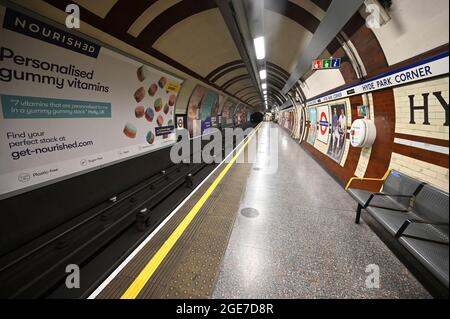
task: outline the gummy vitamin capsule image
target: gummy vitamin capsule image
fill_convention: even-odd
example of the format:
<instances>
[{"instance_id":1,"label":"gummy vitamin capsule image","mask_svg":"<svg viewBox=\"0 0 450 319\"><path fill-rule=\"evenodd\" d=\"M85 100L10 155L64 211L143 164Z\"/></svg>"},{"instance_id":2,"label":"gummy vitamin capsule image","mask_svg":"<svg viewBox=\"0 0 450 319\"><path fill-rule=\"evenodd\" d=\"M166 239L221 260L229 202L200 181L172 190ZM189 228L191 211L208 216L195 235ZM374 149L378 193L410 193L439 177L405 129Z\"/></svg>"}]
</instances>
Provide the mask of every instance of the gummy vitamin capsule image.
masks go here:
<instances>
[{"instance_id":1,"label":"gummy vitamin capsule image","mask_svg":"<svg viewBox=\"0 0 450 319\"><path fill-rule=\"evenodd\" d=\"M146 79L148 75L148 71L146 67L144 66L140 66L142 67L138 68L137 72L137 76L139 81L142 82Z\"/></svg>"},{"instance_id":2,"label":"gummy vitamin capsule image","mask_svg":"<svg viewBox=\"0 0 450 319\"><path fill-rule=\"evenodd\" d=\"M155 136L152 131L150 131L147 133L146 140L149 144L153 144L155 140Z\"/></svg>"},{"instance_id":3,"label":"gummy vitamin capsule image","mask_svg":"<svg viewBox=\"0 0 450 319\"><path fill-rule=\"evenodd\" d=\"M145 110L144 112L144 107L142 106L137 106L135 109L135 114L136 118L141 118L144 116Z\"/></svg>"},{"instance_id":4,"label":"gummy vitamin capsule image","mask_svg":"<svg viewBox=\"0 0 450 319\"><path fill-rule=\"evenodd\" d=\"M159 115L157 118L157 124L160 126L162 126L164 122L164 119L162 115Z\"/></svg>"},{"instance_id":5,"label":"gummy vitamin capsule image","mask_svg":"<svg viewBox=\"0 0 450 319\"><path fill-rule=\"evenodd\" d=\"M137 129L136 128L133 124L129 123L127 123L124 128L123 131L123 132L127 137L131 138L135 138L137 133Z\"/></svg>"},{"instance_id":6,"label":"gummy vitamin capsule image","mask_svg":"<svg viewBox=\"0 0 450 319\"><path fill-rule=\"evenodd\" d=\"M135 92L134 97L137 103L140 103L145 97L145 89L142 87L140 88Z\"/></svg>"},{"instance_id":7,"label":"gummy vitamin capsule image","mask_svg":"<svg viewBox=\"0 0 450 319\"><path fill-rule=\"evenodd\" d=\"M176 101L176 97L175 95L171 95L169 98L169 106L174 106L174 105Z\"/></svg>"},{"instance_id":8,"label":"gummy vitamin capsule image","mask_svg":"<svg viewBox=\"0 0 450 319\"><path fill-rule=\"evenodd\" d=\"M158 80L158 84L160 88L164 88L167 82L167 79L165 77L161 77L159 81Z\"/></svg>"},{"instance_id":9,"label":"gummy vitamin capsule image","mask_svg":"<svg viewBox=\"0 0 450 319\"><path fill-rule=\"evenodd\" d=\"M145 119L146 117L147 121L152 122L154 118L154 112L152 108L150 107L148 107L145 112Z\"/></svg>"},{"instance_id":10,"label":"gummy vitamin capsule image","mask_svg":"<svg viewBox=\"0 0 450 319\"><path fill-rule=\"evenodd\" d=\"M156 93L158 89L158 86L154 83L152 84L151 85L148 91L148 92L150 96L154 96Z\"/></svg>"},{"instance_id":11,"label":"gummy vitamin capsule image","mask_svg":"<svg viewBox=\"0 0 450 319\"><path fill-rule=\"evenodd\" d=\"M159 98L155 101L154 106L154 108L156 112L160 112L162 108L162 103L163 105L161 98Z\"/></svg>"}]
</instances>

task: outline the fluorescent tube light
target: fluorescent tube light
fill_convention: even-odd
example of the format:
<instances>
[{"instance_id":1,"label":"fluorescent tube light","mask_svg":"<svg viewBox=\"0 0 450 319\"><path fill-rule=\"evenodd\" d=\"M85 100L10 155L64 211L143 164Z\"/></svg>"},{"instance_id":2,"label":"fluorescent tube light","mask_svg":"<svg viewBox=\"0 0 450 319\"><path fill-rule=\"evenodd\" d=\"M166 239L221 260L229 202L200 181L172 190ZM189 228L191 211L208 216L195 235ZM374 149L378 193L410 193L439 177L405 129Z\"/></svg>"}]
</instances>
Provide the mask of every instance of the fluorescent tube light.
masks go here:
<instances>
[{"instance_id":1,"label":"fluorescent tube light","mask_svg":"<svg viewBox=\"0 0 450 319\"><path fill-rule=\"evenodd\" d=\"M261 70L260 73L260 78L261 80L265 80L267 77L267 72L264 68L264 70Z\"/></svg>"},{"instance_id":2,"label":"fluorescent tube light","mask_svg":"<svg viewBox=\"0 0 450 319\"><path fill-rule=\"evenodd\" d=\"M266 54L265 51L265 41L263 36L254 39L254 45L257 59L260 60L264 59Z\"/></svg>"}]
</instances>

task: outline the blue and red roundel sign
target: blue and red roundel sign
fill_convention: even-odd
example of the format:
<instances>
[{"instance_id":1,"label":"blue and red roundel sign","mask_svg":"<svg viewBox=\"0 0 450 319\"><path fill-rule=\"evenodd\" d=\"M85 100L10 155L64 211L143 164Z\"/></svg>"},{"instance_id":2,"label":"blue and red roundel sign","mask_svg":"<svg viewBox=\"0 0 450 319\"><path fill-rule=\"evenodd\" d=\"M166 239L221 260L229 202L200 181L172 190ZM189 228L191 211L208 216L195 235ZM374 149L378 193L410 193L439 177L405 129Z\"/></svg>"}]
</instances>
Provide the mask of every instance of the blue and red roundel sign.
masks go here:
<instances>
[{"instance_id":1,"label":"blue and red roundel sign","mask_svg":"<svg viewBox=\"0 0 450 319\"><path fill-rule=\"evenodd\" d=\"M324 135L326 134L329 127L329 123L328 120L327 115L323 110L320 115L320 123L319 121L320 128L320 132L323 136Z\"/></svg>"}]
</instances>

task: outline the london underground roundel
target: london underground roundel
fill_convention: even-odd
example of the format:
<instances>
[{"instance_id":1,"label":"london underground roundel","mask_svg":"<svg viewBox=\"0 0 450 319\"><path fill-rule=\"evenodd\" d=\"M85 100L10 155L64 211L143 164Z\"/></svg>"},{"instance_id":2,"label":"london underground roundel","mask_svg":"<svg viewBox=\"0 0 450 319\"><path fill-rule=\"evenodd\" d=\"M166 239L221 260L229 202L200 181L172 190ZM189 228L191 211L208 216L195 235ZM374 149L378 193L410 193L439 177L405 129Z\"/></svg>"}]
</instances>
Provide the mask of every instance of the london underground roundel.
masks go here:
<instances>
[{"instance_id":1,"label":"london underground roundel","mask_svg":"<svg viewBox=\"0 0 450 319\"><path fill-rule=\"evenodd\" d=\"M182 117L178 117L177 121L177 125L179 129L184 128L184 119Z\"/></svg>"},{"instance_id":2,"label":"london underground roundel","mask_svg":"<svg viewBox=\"0 0 450 319\"><path fill-rule=\"evenodd\" d=\"M328 120L327 115L325 112L321 112L320 117L320 132L323 136L324 135L326 134L328 130L329 124Z\"/></svg>"}]
</instances>

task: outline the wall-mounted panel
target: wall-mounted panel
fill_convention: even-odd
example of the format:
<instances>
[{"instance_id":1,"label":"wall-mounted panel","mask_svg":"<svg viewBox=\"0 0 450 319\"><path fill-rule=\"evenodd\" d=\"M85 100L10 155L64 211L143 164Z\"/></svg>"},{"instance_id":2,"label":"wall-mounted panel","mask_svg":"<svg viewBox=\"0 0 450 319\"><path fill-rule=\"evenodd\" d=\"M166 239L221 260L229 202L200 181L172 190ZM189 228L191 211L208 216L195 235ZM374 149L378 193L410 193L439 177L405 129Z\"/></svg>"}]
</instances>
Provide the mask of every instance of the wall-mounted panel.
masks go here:
<instances>
[{"instance_id":1,"label":"wall-mounted panel","mask_svg":"<svg viewBox=\"0 0 450 319\"><path fill-rule=\"evenodd\" d=\"M309 129L308 133L307 142L312 145L316 144L315 143L317 132L317 109L314 107L312 107L308 109L309 119L310 124L309 125Z\"/></svg>"},{"instance_id":2,"label":"wall-mounted panel","mask_svg":"<svg viewBox=\"0 0 450 319\"><path fill-rule=\"evenodd\" d=\"M346 145L346 140L348 123L347 114L347 107L345 102L341 103L338 103L330 106L331 112L331 128L330 141L327 153L332 159L339 163L341 162L344 152Z\"/></svg>"},{"instance_id":3,"label":"wall-mounted panel","mask_svg":"<svg viewBox=\"0 0 450 319\"><path fill-rule=\"evenodd\" d=\"M204 131L212 127L215 122L211 120L212 116L213 110L219 109L218 108L220 104L219 98L219 94L202 86L196 86L191 95L188 106L188 128L191 138L196 137L202 135ZM213 111L215 112L217 115L217 111Z\"/></svg>"},{"instance_id":4,"label":"wall-mounted panel","mask_svg":"<svg viewBox=\"0 0 450 319\"><path fill-rule=\"evenodd\" d=\"M233 100L229 99L225 102L222 112L222 126L227 127L232 126L233 124L233 113L236 107L236 103Z\"/></svg>"},{"instance_id":5,"label":"wall-mounted panel","mask_svg":"<svg viewBox=\"0 0 450 319\"><path fill-rule=\"evenodd\" d=\"M12 9L0 7L0 14L2 47L0 52L2 89L1 93L0 146L1 150L0 175L0 194L5 194L100 168L125 159L169 146L175 142L174 125L174 107L181 84L181 80L142 63L124 56L100 45Z\"/></svg>"}]
</instances>

